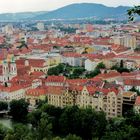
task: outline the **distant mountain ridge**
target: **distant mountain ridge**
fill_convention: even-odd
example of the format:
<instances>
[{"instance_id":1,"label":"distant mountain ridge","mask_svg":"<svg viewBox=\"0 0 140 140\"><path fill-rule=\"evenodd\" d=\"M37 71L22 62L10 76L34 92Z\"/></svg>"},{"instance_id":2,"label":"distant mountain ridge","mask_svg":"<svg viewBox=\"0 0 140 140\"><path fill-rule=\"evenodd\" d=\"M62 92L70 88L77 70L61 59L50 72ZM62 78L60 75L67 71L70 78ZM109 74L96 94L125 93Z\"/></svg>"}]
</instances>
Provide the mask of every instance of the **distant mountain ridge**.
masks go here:
<instances>
[{"instance_id":1,"label":"distant mountain ridge","mask_svg":"<svg viewBox=\"0 0 140 140\"><path fill-rule=\"evenodd\" d=\"M68 19L85 18L93 17L102 18L109 18L118 17L122 17L126 16L127 12L127 10L131 7L121 6L114 8L116 7L108 7L104 5L100 4L88 3L83 3L79 4L72 4L58 9L47 13L47 14L45 13L41 15L35 17L35 19L41 20L46 19Z\"/></svg>"},{"instance_id":2,"label":"distant mountain ridge","mask_svg":"<svg viewBox=\"0 0 140 140\"><path fill-rule=\"evenodd\" d=\"M78 4L73 4L66 6L63 7L56 10L55 10L48 12L45 11L41 12L32 12L14 13L0 14L0 20L42 20L59 19L69 19L86 18L94 17L99 18L122 18L126 16L127 12L127 11L130 7L125 6L113 7L108 7L104 5L100 4L90 3L82 3Z\"/></svg>"},{"instance_id":3,"label":"distant mountain ridge","mask_svg":"<svg viewBox=\"0 0 140 140\"><path fill-rule=\"evenodd\" d=\"M12 13L6 13L0 14L0 20L4 20L2 21L9 20L13 21L20 20L28 20L33 18L37 16L45 13L45 14L48 12L44 11L46 12L42 11L40 12L26 12Z\"/></svg>"}]
</instances>

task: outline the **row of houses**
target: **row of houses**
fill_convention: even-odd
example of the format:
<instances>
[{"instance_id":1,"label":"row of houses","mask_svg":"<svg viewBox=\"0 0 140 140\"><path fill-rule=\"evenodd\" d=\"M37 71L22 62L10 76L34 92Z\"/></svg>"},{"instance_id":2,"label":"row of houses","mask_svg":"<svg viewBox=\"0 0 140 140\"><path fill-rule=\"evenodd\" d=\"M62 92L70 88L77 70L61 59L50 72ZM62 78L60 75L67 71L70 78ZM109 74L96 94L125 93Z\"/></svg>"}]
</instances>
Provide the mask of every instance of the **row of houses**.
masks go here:
<instances>
[{"instance_id":1,"label":"row of houses","mask_svg":"<svg viewBox=\"0 0 140 140\"><path fill-rule=\"evenodd\" d=\"M35 71L31 72L29 69L24 70L25 67L21 67L26 63L25 59L16 61L18 67L17 72L17 77L16 75L8 81L7 86L1 84L0 89L0 99L8 102L14 99L18 100L24 97L30 104L30 106L36 106L40 100L44 100L47 96L48 103L52 105L61 107L70 106L76 105L82 108L86 108L90 106L91 107L99 111L104 111L107 115L107 117L113 117L122 116L123 112L123 106L130 104L131 107L135 106L136 110L139 111L140 106L139 101L139 97L136 92L130 92L129 90L134 87L140 91L140 72L123 73L121 74L115 71L107 71L106 73L102 73L91 79L68 79L63 76L49 76L45 80L45 72ZM33 60L31 65L38 65ZM18 68L21 71L18 75ZM23 75L21 74L23 70ZM20 65L18 64L20 61ZM28 67L30 66L25 66Z\"/></svg>"},{"instance_id":2,"label":"row of houses","mask_svg":"<svg viewBox=\"0 0 140 140\"><path fill-rule=\"evenodd\" d=\"M110 118L111 118L124 115L123 114L123 109L126 106L137 108L138 112L140 108L140 104L137 101L139 97L136 92L126 91L124 91L122 86L116 84L110 83L106 83L99 78L89 79L78 79L68 80L64 78L66 77L60 76L49 76L45 83L46 86L43 88L39 87L39 88L30 89L25 92L25 97L28 102L29 102L31 106L35 106L40 101L38 100L45 100L46 96L48 100L48 104L49 104L60 107L71 106L76 105L82 108L92 107L93 108L98 111L104 111L109 119Z\"/></svg>"}]
</instances>

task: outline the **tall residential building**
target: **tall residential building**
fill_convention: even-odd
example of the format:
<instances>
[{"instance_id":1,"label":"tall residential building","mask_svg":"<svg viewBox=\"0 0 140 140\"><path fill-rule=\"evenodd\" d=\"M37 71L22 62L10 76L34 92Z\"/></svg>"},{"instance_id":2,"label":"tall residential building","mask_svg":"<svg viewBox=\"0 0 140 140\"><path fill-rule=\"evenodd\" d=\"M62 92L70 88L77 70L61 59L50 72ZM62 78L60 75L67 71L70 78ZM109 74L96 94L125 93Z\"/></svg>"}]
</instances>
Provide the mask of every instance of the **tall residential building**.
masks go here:
<instances>
[{"instance_id":1,"label":"tall residential building","mask_svg":"<svg viewBox=\"0 0 140 140\"><path fill-rule=\"evenodd\" d=\"M134 49L136 48L136 37L134 36L128 35L124 35L126 36L113 36L112 39L111 43L117 44L118 45L122 45L122 46Z\"/></svg>"},{"instance_id":2,"label":"tall residential building","mask_svg":"<svg viewBox=\"0 0 140 140\"><path fill-rule=\"evenodd\" d=\"M38 22L36 27L38 27L36 28L40 31L43 31L45 28L44 23L42 22Z\"/></svg>"},{"instance_id":3,"label":"tall residential building","mask_svg":"<svg viewBox=\"0 0 140 140\"><path fill-rule=\"evenodd\" d=\"M12 35L14 31L13 25L12 24L8 24L2 28L2 32L8 35Z\"/></svg>"}]
</instances>

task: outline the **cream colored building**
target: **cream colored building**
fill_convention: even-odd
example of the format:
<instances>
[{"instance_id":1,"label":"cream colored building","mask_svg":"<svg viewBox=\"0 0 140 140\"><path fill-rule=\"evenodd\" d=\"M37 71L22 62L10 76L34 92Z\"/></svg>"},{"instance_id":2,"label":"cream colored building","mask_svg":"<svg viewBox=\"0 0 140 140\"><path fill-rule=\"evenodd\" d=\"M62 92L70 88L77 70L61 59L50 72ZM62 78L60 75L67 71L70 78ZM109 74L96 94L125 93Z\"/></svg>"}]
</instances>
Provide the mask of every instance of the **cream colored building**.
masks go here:
<instances>
[{"instance_id":1,"label":"cream colored building","mask_svg":"<svg viewBox=\"0 0 140 140\"><path fill-rule=\"evenodd\" d=\"M116 93L112 91L111 93L110 91L104 99L104 111L106 112L107 118L111 118L115 117L122 116L122 111L123 97L121 93L117 93L116 95Z\"/></svg>"},{"instance_id":2,"label":"cream colored building","mask_svg":"<svg viewBox=\"0 0 140 140\"><path fill-rule=\"evenodd\" d=\"M28 89L25 94L25 97L26 101L31 105L29 106L33 106L33 107L37 105L40 99L41 100L45 100L47 92L47 90L46 89L38 88L34 88L32 89Z\"/></svg>"},{"instance_id":3,"label":"cream colored building","mask_svg":"<svg viewBox=\"0 0 140 140\"><path fill-rule=\"evenodd\" d=\"M64 88L59 86L60 87L56 86L49 86L48 89L47 98L48 96L48 104L49 104L60 107L71 106L73 105L73 95L69 93L69 91L65 89Z\"/></svg>"},{"instance_id":4,"label":"cream colored building","mask_svg":"<svg viewBox=\"0 0 140 140\"><path fill-rule=\"evenodd\" d=\"M134 106L134 110L138 113L140 113L140 96L137 96Z\"/></svg>"},{"instance_id":5,"label":"cream colored building","mask_svg":"<svg viewBox=\"0 0 140 140\"><path fill-rule=\"evenodd\" d=\"M25 89L21 88L23 87L14 86L12 87L7 87L3 89L0 93L0 100L4 101L9 102L13 100L17 100L25 98Z\"/></svg>"},{"instance_id":6,"label":"cream colored building","mask_svg":"<svg viewBox=\"0 0 140 140\"><path fill-rule=\"evenodd\" d=\"M107 117L107 118L111 118L115 117L122 116L122 112L123 96L121 92L117 90L111 89L113 90L105 89L100 89L96 87L90 86L91 87L84 86L81 91L77 89L65 89L62 87L50 86L49 88L48 86L48 91L47 95L48 99L48 104L49 104L60 107L71 106L76 105L80 107L81 108L86 108L90 107L96 110L97 111L103 111L106 113Z\"/></svg>"},{"instance_id":7,"label":"cream colored building","mask_svg":"<svg viewBox=\"0 0 140 140\"><path fill-rule=\"evenodd\" d=\"M135 49L136 47L136 37L134 36L129 35L125 35L123 36L113 36L112 39L111 43L118 44L116 45L120 45L130 48Z\"/></svg>"},{"instance_id":8,"label":"cream colored building","mask_svg":"<svg viewBox=\"0 0 140 140\"><path fill-rule=\"evenodd\" d=\"M78 106L82 108L86 108L90 106L91 107L97 110L98 110L98 111L103 109L103 97L102 93L97 92L95 93L94 94L95 91L93 87L87 87L85 86L82 91L81 94L78 94L77 99L78 101L77 102Z\"/></svg>"},{"instance_id":9,"label":"cream colored building","mask_svg":"<svg viewBox=\"0 0 140 140\"><path fill-rule=\"evenodd\" d=\"M82 108L86 108L90 106L91 107L98 111L102 111L101 110L105 112L107 116L107 118L111 118L119 116L122 116L122 108L123 98L121 93L117 93L113 91L108 91L108 93L107 94L99 91L95 91L97 90L93 87L84 87L80 95L78 95L77 99L78 97L78 101L79 99L78 106Z\"/></svg>"}]
</instances>

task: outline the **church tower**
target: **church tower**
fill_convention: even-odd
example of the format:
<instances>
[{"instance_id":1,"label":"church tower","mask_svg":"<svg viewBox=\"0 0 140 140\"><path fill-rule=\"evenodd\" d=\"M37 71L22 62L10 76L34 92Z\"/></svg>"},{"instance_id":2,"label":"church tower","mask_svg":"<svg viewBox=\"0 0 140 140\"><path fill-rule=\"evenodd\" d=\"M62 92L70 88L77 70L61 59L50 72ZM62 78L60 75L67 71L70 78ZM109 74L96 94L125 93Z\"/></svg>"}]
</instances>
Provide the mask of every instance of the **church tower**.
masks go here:
<instances>
[{"instance_id":1,"label":"church tower","mask_svg":"<svg viewBox=\"0 0 140 140\"><path fill-rule=\"evenodd\" d=\"M4 60L2 66L2 71L3 75L8 75L9 74L9 70L8 63L6 60Z\"/></svg>"},{"instance_id":2,"label":"church tower","mask_svg":"<svg viewBox=\"0 0 140 140\"><path fill-rule=\"evenodd\" d=\"M10 65L10 75L12 75L16 76L17 74L17 69L15 61L14 56L11 58Z\"/></svg>"},{"instance_id":3,"label":"church tower","mask_svg":"<svg viewBox=\"0 0 140 140\"><path fill-rule=\"evenodd\" d=\"M9 69L8 62L5 60L4 59L2 66L2 72L3 76L2 80L3 78L3 83L8 82L9 78Z\"/></svg>"}]
</instances>

